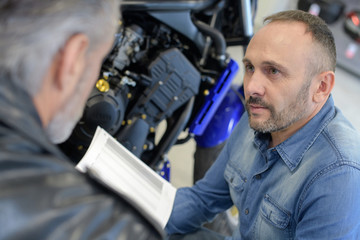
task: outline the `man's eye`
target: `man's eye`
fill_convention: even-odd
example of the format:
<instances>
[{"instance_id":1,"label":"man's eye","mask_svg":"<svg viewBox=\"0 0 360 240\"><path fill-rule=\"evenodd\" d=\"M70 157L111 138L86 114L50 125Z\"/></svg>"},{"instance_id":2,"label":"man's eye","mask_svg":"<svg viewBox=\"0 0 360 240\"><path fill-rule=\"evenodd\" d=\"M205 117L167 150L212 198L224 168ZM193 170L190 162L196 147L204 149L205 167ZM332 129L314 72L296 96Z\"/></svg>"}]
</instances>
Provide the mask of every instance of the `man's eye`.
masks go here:
<instances>
[{"instance_id":1,"label":"man's eye","mask_svg":"<svg viewBox=\"0 0 360 240\"><path fill-rule=\"evenodd\" d=\"M276 69L273 69L271 70L272 74L276 74L280 72Z\"/></svg>"},{"instance_id":2,"label":"man's eye","mask_svg":"<svg viewBox=\"0 0 360 240\"><path fill-rule=\"evenodd\" d=\"M280 71L278 69L274 68L269 68L268 71L269 74L275 75L280 73Z\"/></svg>"},{"instance_id":3,"label":"man's eye","mask_svg":"<svg viewBox=\"0 0 360 240\"><path fill-rule=\"evenodd\" d=\"M252 65L248 64L245 65L245 70L249 72L253 72L254 71L254 67Z\"/></svg>"}]
</instances>

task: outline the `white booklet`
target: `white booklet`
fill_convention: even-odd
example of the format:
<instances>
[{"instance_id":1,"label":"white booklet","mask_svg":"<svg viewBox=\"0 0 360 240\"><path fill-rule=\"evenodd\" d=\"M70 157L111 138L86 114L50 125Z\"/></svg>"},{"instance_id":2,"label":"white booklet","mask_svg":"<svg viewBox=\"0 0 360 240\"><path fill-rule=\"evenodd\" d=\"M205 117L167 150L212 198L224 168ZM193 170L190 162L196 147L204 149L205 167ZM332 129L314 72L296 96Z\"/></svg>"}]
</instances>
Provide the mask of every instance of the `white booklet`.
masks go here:
<instances>
[{"instance_id":1,"label":"white booklet","mask_svg":"<svg viewBox=\"0 0 360 240\"><path fill-rule=\"evenodd\" d=\"M125 196L143 211L148 216L155 220L163 228L164 228L170 216L172 209L175 196L176 190L171 184L160 176L153 170L129 151L103 129L98 127L89 148L79 164L75 167L82 172L88 172L110 188L115 191Z\"/></svg>"}]
</instances>

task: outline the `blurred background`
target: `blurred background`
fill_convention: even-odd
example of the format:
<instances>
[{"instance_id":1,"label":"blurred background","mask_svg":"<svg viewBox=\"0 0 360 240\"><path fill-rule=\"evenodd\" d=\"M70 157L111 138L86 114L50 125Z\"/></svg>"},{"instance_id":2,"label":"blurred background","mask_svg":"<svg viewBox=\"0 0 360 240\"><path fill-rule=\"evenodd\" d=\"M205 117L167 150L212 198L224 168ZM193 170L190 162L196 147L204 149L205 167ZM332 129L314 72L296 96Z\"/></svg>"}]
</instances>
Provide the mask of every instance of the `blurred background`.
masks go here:
<instances>
[{"instance_id":1,"label":"blurred background","mask_svg":"<svg viewBox=\"0 0 360 240\"><path fill-rule=\"evenodd\" d=\"M346 13L355 8L360 9L360 0L348 0L343 2L345 6L343 13L337 21L329 25L335 36L338 54L338 66L336 70L336 81L333 93L333 97L335 101L335 105L340 108L345 116L349 119L356 129L360 131L360 108L358 104L360 103L360 50L358 50L359 43L354 42L350 37L346 35L343 29L343 23ZM192 186L193 182L193 167L195 147L195 142L191 139L188 143L174 146L170 151L168 156L171 163L171 182L176 187ZM258 8L254 23L255 32L262 26L262 22L265 17L273 13L285 10L298 8L298 0L258 0ZM230 47L227 51L233 59L239 63L241 69L236 78L236 83L242 83L243 72L241 63L243 55L243 51L241 47ZM317 10L315 5L313 12ZM311 0L303 2L312 2ZM324 1L328 3L333 1ZM328 9L332 11L333 9Z\"/></svg>"}]
</instances>

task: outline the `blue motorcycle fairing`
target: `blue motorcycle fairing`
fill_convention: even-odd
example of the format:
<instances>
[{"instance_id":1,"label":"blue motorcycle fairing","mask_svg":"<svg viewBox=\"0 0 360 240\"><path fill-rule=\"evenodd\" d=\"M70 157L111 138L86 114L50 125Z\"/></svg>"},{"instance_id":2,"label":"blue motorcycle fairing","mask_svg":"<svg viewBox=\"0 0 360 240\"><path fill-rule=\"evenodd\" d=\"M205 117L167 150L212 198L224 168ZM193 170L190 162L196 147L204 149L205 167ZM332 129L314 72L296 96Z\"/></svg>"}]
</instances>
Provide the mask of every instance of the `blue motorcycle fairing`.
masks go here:
<instances>
[{"instance_id":1,"label":"blue motorcycle fairing","mask_svg":"<svg viewBox=\"0 0 360 240\"><path fill-rule=\"evenodd\" d=\"M205 97L205 102L197 115L190 126L189 132L195 135L195 136L199 136L203 134L208 124L209 124L222 101L226 95L235 76L239 69L237 62L231 59L228 65L219 78L216 84L210 91L209 95Z\"/></svg>"},{"instance_id":2,"label":"blue motorcycle fairing","mask_svg":"<svg viewBox=\"0 0 360 240\"><path fill-rule=\"evenodd\" d=\"M237 93L232 87L228 91L225 97L221 103L215 114L206 128L203 134L199 136L195 136L195 140L198 146L202 147L207 148L213 147L225 141L231 134L233 129L237 123L240 119L245 110L245 108L239 96L240 93L243 97L243 87L238 87Z\"/></svg>"}]
</instances>

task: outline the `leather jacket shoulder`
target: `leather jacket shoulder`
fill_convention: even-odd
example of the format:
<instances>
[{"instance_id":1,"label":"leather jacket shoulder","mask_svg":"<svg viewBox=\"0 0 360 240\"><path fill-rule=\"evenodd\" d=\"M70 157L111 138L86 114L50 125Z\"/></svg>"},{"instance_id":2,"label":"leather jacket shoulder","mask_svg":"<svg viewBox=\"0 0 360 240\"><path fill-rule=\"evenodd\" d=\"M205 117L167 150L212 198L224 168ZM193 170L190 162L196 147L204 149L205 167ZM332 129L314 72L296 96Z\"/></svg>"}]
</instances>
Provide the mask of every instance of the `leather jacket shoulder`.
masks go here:
<instances>
[{"instance_id":1,"label":"leather jacket shoulder","mask_svg":"<svg viewBox=\"0 0 360 240\"><path fill-rule=\"evenodd\" d=\"M74 166L58 148L49 142L42 129L41 123L30 98L24 94L20 95L2 87L0 91L0 216L0 239L77 239L163 239L163 231L147 219L129 202L99 184L91 179L75 170ZM16 95L16 102L13 101Z\"/></svg>"}]
</instances>

